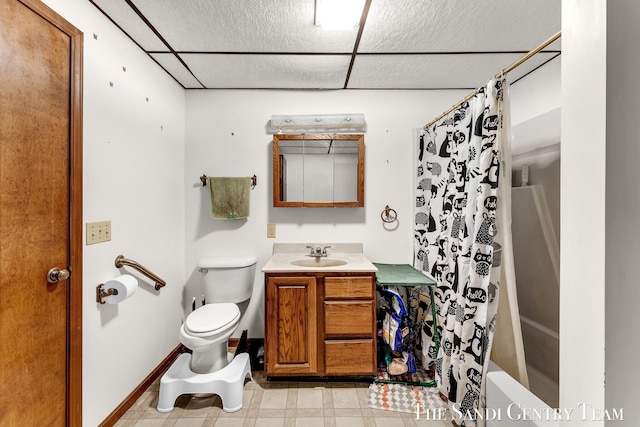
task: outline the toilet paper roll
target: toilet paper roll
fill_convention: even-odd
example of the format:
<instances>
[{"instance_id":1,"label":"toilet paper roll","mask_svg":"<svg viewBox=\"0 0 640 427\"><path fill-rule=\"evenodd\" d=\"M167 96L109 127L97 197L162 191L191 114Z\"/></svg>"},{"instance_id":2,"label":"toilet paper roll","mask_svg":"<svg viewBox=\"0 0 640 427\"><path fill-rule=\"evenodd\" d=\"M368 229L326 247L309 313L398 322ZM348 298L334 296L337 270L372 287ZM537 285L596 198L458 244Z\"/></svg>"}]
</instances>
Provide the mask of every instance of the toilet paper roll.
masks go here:
<instances>
[{"instance_id":1,"label":"toilet paper roll","mask_svg":"<svg viewBox=\"0 0 640 427\"><path fill-rule=\"evenodd\" d=\"M135 293L139 283L135 277L125 274L110 280L104 283L103 288L108 293L110 289L114 289L114 294L106 297L103 300L108 304L117 304L128 298Z\"/></svg>"}]
</instances>

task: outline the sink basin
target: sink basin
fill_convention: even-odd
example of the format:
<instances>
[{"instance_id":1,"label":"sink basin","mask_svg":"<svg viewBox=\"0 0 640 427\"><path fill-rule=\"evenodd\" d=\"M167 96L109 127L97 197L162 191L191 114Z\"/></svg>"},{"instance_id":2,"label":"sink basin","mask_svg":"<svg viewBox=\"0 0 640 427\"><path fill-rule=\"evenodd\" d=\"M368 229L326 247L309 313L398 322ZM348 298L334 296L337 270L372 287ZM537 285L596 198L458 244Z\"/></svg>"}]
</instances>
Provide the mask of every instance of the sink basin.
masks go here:
<instances>
[{"instance_id":1,"label":"sink basin","mask_svg":"<svg viewBox=\"0 0 640 427\"><path fill-rule=\"evenodd\" d=\"M341 259L325 258L321 258L313 258L299 259L289 262L293 265L305 267L312 267L316 268L341 266L347 264L347 261Z\"/></svg>"}]
</instances>

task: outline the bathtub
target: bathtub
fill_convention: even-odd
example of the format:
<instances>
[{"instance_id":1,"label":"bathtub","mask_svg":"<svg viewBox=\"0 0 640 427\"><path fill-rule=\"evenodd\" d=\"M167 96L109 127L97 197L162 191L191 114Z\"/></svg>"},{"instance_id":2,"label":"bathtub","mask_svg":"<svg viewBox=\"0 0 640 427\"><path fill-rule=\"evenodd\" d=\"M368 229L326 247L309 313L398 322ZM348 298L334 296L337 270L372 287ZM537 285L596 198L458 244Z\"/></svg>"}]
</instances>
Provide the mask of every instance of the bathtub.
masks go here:
<instances>
[{"instance_id":1,"label":"bathtub","mask_svg":"<svg viewBox=\"0 0 640 427\"><path fill-rule=\"evenodd\" d=\"M554 410L505 372L496 364L490 361L490 366L486 376L486 409L485 418L487 427L504 427L508 426L523 427L543 426L548 427L558 427L561 419L567 419L567 415Z\"/></svg>"}]
</instances>

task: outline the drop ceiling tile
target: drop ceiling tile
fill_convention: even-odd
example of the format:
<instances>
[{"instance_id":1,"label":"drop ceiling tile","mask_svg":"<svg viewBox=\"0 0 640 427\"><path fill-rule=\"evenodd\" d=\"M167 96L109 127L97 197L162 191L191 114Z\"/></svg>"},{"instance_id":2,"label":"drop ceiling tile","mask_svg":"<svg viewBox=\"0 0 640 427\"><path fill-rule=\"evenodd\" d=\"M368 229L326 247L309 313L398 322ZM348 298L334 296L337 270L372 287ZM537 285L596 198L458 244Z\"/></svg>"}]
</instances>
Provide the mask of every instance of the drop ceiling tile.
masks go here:
<instances>
[{"instance_id":1,"label":"drop ceiling tile","mask_svg":"<svg viewBox=\"0 0 640 427\"><path fill-rule=\"evenodd\" d=\"M154 53L150 55L171 75L184 87L188 89L191 88L204 88L197 80L178 59L176 56L170 53Z\"/></svg>"},{"instance_id":2,"label":"drop ceiling tile","mask_svg":"<svg viewBox=\"0 0 640 427\"><path fill-rule=\"evenodd\" d=\"M452 54L430 55L376 55L357 55L350 78L348 88L353 89L449 89L453 88L464 89L472 89L480 86L490 79L503 69L522 57L522 54ZM513 81L556 55L549 53L540 53L532 58L509 75L509 81Z\"/></svg>"},{"instance_id":3,"label":"drop ceiling tile","mask_svg":"<svg viewBox=\"0 0 640 427\"><path fill-rule=\"evenodd\" d=\"M198 78L207 88L342 88L347 74L350 57L358 29L346 31L327 31L313 25L314 0L253 0L249 2L229 0L90 0L107 14L146 50L153 52L152 57L186 88L201 88ZM480 3L461 0L374 0L372 4L359 49L369 55L358 55L348 88L469 88L477 86L523 54L514 52L525 52L537 46L560 29L560 2L556 0L484 0ZM194 73L197 80L137 15L127 3L132 3L180 55ZM412 52L459 52L466 53L493 52L493 54L464 57L459 55L400 55ZM545 56L537 57L509 75L512 82ZM559 50L561 43L557 41L545 50ZM258 55L278 52L292 55ZM377 55L391 52L396 55ZM242 55L221 53L247 53Z\"/></svg>"},{"instance_id":4,"label":"drop ceiling tile","mask_svg":"<svg viewBox=\"0 0 640 427\"><path fill-rule=\"evenodd\" d=\"M434 1L398 0L377 0L372 3L359 47L359 52L454 52L505 51L528 51L534 48L560 30L561 2L557 0L486 0L480 1L456 0Z\"/></svg>"},{"instance_id":5,"label":"drop ceiling tile","mask_svg":"<svg viewBox=\"0 0 640 427\"><path fill-rule=\"evenodd\" d=\"M124 0L93 0L93 3L96 5L108 16L127 34L132 38L146 51L168 51L168 49L164 44L140 18Z\"/></svg>"},{"instance_id":6,"label":"drop ceiling tile","mask_svg":"<svg viewBox=\"0 0 640 427\"><path fill-rule=\"evenodd\" d=\"M347 31L326 31L314 25L314 0L253 0L249 2L234 0L197 0L176 2L175 0L133 0L136 5L176 51L223 52L302 52L351 53L357 36L357 28Z\"/></svg>"},{"instance_id":7,"label":"drop ceiling tile","mask_svg":"<svg viewBox=\"0 0 640 427\"><path fill-rule=\"evenodd\" d=\"M180 54L196 77L208 88L281 88L304 89L334 89L343 87L350 61L350 55L247 55L225 54Z\"/></svg>"}]
</instances>

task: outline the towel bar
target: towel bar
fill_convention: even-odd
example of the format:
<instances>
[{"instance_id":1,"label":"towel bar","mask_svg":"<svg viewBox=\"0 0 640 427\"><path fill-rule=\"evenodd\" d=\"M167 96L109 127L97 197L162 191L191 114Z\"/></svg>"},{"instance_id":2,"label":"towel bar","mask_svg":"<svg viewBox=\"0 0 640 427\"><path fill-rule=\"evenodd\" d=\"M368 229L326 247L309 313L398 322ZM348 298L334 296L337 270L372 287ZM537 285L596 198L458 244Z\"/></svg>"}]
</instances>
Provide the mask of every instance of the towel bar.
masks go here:
<instances>
[{"instance_id":1,"label":"towel bar","mask_svg":"<svg viewBox=\"0 0 640 427\"><path fill-rule=\"evenodd\" d=\"M256 187L257 185L257 176L254 174L251 178L251 187L252 189ZM203 175L199 177L202 183L202 185L203 187L207 185L207 178L208 178L206 174L203 174Z\"/></svg>"},{"instance_id":2,"label":"towel bar","mask_svg":"<svg viewBox=\"0 0 640 427\"><path fill-rule=\"evenodd\" d=\"M150 271L135 261L127 259L122 255L118 255L115 260L115 268L121 268L126 265L131 267L137 270L155 282L155 289L158 290L166 285L165 281Z\"/></svg>"}]
</instances>

